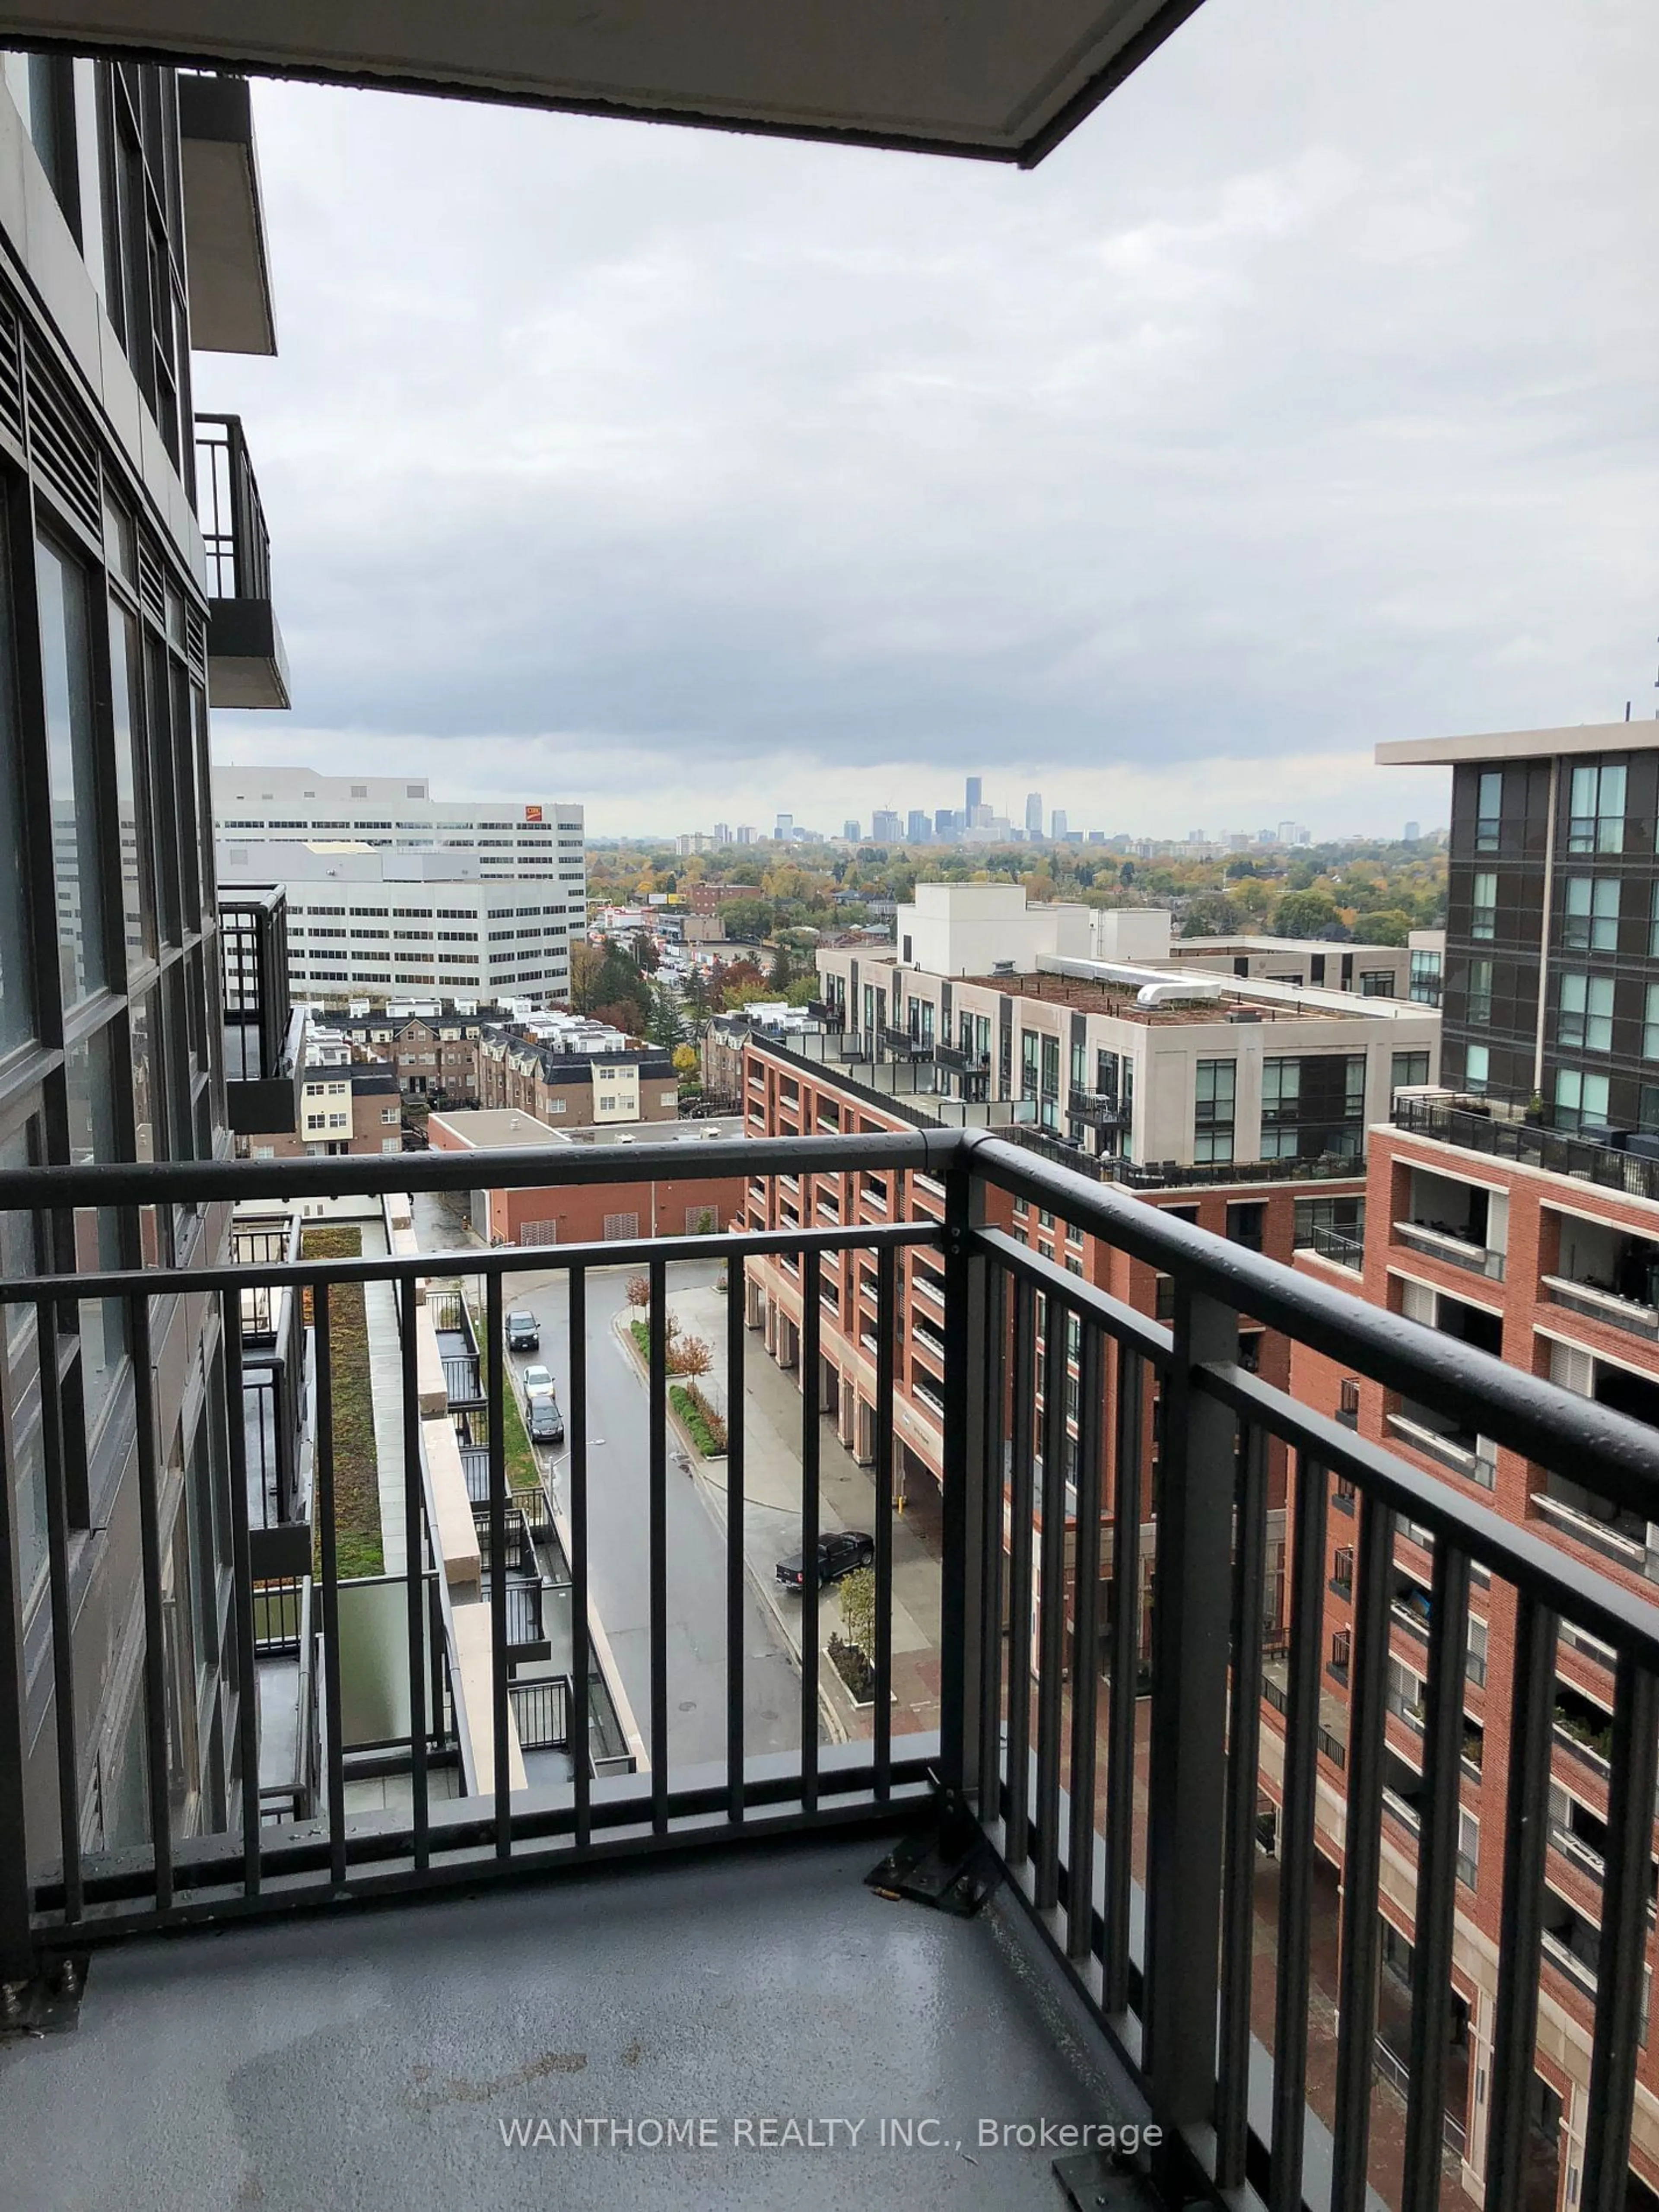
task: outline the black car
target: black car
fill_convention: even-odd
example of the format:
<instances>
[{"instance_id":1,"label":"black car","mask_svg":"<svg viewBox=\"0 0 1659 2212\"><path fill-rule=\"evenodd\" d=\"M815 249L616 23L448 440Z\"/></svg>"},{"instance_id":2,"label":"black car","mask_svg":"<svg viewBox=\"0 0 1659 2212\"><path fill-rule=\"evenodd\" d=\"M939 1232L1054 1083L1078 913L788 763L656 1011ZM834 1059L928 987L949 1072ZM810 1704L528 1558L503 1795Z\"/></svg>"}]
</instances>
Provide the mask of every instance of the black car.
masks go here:
<instances>
[{"instance_id":1,"label":"black car","mask_svg":"<svg viewBox=\"0 0 1659 2212\"><path fill-rule=\"evenodd\" d=\"M818 1583L821 1587L872 1563L874 1553L873 1538L868 1534L854 1531L836 1531L820 1537L817 1547ZM797 1553L778 1561L775 1571L777 1581L786 1590L799 1593L804 1584L804 1554Z\"/></svg>"},{"instance_id":2,"label":"black car","mask_svg":"<svg viewBox=\"0 0 1659 2212\"><path fill-rule=\"evenodd\" d=\"M523 1310L508 1312L506 1321L506 1336L508 1351L513 1352L534 1352L539 1350L539 1325L534 1313Z\"/></svg>"},{"instance_id":3,"label":"black car","mask_svg":"<svg viewBox=\"0 0 1659 2212\"><path fill-rule=\"evenodd\" d=\"M562 1413L551 1391L543 1391L528 1401L527 1422L528 1432L532 1443L555 1446L563 1443L565 1437L565 1427Z\"/></svg>"}]
</instances>

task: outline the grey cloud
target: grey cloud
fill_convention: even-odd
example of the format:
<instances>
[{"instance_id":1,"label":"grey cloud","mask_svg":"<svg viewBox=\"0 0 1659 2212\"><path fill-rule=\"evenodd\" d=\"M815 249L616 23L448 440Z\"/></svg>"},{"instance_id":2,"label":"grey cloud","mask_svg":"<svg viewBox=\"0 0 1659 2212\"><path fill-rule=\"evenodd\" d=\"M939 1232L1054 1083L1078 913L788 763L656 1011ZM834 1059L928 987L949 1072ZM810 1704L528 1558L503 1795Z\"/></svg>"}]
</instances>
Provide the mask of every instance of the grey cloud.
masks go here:
<instances>
[{"instance_id":1,"label":"grey cloud","mask_svg":"<svg viewBox=\"0 0 1659 2212\"><path fill-rule=\"evenodd\" d=\"M1640 676L1653 621L1655 198L1642 88L1659 55L1659 26L1627 0L1583 0L1566 33L1547 0L1402 1L1387 11L1310 10L1295 0L1209 8L1036 174L271 85L259 88L261 147L284 354L276 363L204 362L198 401L244 413L265 495L298 713L307 728L453 745L459 777L479 740L558 743L576 797L581 754L618 748L682 781L688 746L711 764L800 754L865 769L980 755L1066 769L1362 751L1376 738L1615 714ZM217 717L242 758L264 734L251 717Z\"/></svg>"}]
</instances>

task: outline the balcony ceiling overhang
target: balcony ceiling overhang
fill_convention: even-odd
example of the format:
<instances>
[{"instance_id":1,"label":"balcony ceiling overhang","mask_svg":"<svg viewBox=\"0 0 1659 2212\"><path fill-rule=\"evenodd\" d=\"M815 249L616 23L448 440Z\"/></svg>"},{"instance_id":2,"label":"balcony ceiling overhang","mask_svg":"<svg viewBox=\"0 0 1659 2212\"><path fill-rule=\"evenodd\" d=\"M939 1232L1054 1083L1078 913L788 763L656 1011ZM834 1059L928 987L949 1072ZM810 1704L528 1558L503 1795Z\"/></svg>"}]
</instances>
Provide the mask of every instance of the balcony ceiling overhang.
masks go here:
<instances>
[{"instance_id":1,"label":"balcony ceiling overhang","mask_svg":"<svg viewBox=\"0 0 1659 2212\"><path fill-rule=\"evenodd\" d=\"M267 74L794 137L923 150L1030 164L1041 160L1202 3L1199 0L567 0L529 7L521 0L474 0L466 7L380 0L41 0L7 12L8 44L52 43Z\"/></svg>"},{"instance_id":2,"label":"balcony ceiling overhang","mask_svg":"<svg viewBox=\"0 0 1659 2212\"><path fill-rule=\"evenodd\" d=\"M276 352L273 300L261 208L249 88L241 78L186 75L178 83L191 343L194 349L268 356Z\"/></svg>"}]
</instances>

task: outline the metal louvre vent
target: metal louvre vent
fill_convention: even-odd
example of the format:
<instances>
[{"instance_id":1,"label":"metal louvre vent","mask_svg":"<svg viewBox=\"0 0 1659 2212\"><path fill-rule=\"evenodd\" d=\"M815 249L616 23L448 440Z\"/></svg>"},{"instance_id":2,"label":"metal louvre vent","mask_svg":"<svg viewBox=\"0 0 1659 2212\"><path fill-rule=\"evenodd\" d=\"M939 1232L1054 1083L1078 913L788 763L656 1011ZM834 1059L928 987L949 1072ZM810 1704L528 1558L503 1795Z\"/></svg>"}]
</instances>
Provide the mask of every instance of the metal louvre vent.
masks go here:
<instances>
[{"instance_id":1,"label":"metal louvre vent","mask_svg":"<svg viewBox=\"0 0 1659 2212\"><path fill-rule=\"evenodd\" d=\"M67 510L96 538L100 535L102 514L97 449L78 420L78 411L60 386L54 373L30 349L25 356L30 463L38 477L53 491Z\"/></svg>"},{"instance_id":2,"label":"metal louvre vent","mask_svg":"<svg viewBox=\"0 0 1659 2212\"><path fill-rule=\"evenodd\" d=\"M138 542L138 571L140 594L146 611L162 628L166 627L167 606L163 568L160 559L148 538L141 533Z\"/></svg>"},{"instance_id":3,"label":"metal louvre vent","mask_svg":"<svg viewBox=\"0 0 1659 2212\"><path fill-rule=\"evenodd\" d=\"M204 677L206 672L206 624L194 608L187 606L185 615L185 631L187 654L191 667L198 674Z\"/></svg>"},{"instance_id":4,"label":"metal louvre vent","mask_svg":"<svg viewBox=\"0 0 1659 2212\"><path fill-rule=\"evenodd\" d=\"M21 454L23 448L22 380L19 328L16 317L9 302L0 296L0 427Z\"/></svg>"}]
</instances>

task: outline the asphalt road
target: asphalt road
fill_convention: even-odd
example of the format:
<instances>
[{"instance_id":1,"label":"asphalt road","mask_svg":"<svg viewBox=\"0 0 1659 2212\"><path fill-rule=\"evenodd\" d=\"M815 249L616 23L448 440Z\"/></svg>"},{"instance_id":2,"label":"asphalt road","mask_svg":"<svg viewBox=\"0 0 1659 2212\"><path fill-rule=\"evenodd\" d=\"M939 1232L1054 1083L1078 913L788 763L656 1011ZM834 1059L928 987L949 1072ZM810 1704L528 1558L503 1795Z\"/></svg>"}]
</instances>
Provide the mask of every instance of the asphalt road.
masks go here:
<instances>
[{"instance_id":1,"label":"asphalt road","mask_svg":"<svg viewBox=\"0 0 1659 2212\"><path fill-rule=\"evenodd\" d=\"M632 1269L591 1271L587 1283L588 1482L591 1597L642 1735L649 1734L648 1409L644 1379L613 1328ZM676 1462L672 1430L666 1504L668 1717L670 1766L724 1761L726 1752L726 1538L699 1486ZM744 1598L744 1678L746 1749L752 1753L799 1748L799 1677L796 1662L773 1620L747 1588ZM516 1369L538 1362L552 1369L560 1404L568 1413L568 1288L562 1270L528 1271L511 1279L503 1304L533 1310L543 1327L541 1350L511 1360ZM415 1200L417 1234L425 1249L457 1249L466 1242L446 1195L421 1194ZM668 1267L670 1287L714 1281L714 1263L690 1262ZM559 1507L568 1510L567 1450L541 1455L553 1474Z\"/></svg>"}]
</instances>

